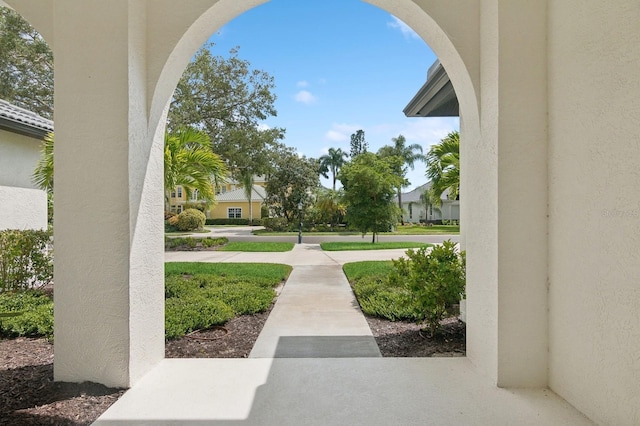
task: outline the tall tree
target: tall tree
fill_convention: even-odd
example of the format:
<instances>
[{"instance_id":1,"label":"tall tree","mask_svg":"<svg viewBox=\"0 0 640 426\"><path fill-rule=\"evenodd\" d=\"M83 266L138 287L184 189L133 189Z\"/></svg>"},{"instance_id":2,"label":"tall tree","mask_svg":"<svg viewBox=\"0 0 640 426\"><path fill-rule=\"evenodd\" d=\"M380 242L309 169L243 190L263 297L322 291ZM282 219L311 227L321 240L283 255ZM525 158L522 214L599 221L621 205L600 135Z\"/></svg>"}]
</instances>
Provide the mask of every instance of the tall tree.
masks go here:
<instances>
[{"instance_id":1,"label":"tall tree","mask_svg":"<svg viewBox=\"0 0 640 426\"><path fill-rule=\"evenodd\" d=\"M315 203L315 207L322 223L328 223L333 227L342 222L343 219L346 214L346 206L343 201L343 191L337 191L324 188L319 188L319 189L316 195Z\"/></svg>"},{"instance_id":2,"label":"tall tree","mask_svg":"<svg viewBox=\"0 0 640 426\"><path fill-rule=\"evenodd\" d=\"M0 7L0 98L50 119L53 117L53 53L43 38L16 12L6 7Z\"/></svg>"},{"instance_id":3,"label":"tall tree","mask_svg":"<svg viewBox=\"0 0 640 426\"><path fill-rule=\"evenodd\" d=\"M372 243L375 243L377 233L388 231L395 224L398 213L398 208L393 202L393 197L396 189L401 182L401 178L392 172L397 162L395 158L384 158L372 153L362 153L345 165L340 172L339 177L344 187L344 199L347 206L347 222L364 234L372 232Z\"/></svg>"},{"instance_id":4,"label":"tall tree","mask_svg":"<svg viewBox=\"0 0 640 426\"><path fill-rule=\"evenodd\" d=\"M437 145L433 145L426 156L427 171L426 176L432 181L432 185L428 192L428 196L432 204L436 206L441 206L441 195L447 190L449 198L454 200L458 197L460 185L460 167L459 144L459 132L455 131L450 133Z\"/></svg>"},{"instance_id":5,"label":"tall tree","mask_svg":"<svg viewBox=\"0 0 640 426\"><path fill-rule=\"evenodd\" d=\"M398 207L402 213L402 188L407 186L411 183L405 177L409 167L413 171L416 162L425 160L422 148L419 144L406 145L406 138L401 134L396 138L392 138L393 145L386 145L381 148L378 153L384 157L397 157L399 161L394 171L401 179L401 184L397 187ZM401 212L401 221L404 225L404 216Z\"/></svg>"},{"instance_id":6,"label":"tall tree","mask_svg":"<svg viewBox=\"0 0 640 426\"><path fill-rule=\"evenodd\" d=\"M252 202L254 179L255 175L268 175L272 169L273 152L283 145L278 141L284 137L284 131L278 128L270 129L260 129L253 127L239 127L226 131L224 141L226 158L226 162L232 176L242 185L249 204L249 221L251 225L253 217L253 209Z\"/></svg>"},{"instance_id":7,"label":"tall tree","mask_svg":"<svg viewBox=\"0 0 640 426\"><path fill-rule=\"evenodd\" d=\"M368 144L365 139L364 131L360 129L350 136L350 157L353 159L358 155L362 153L367 152Z\"/></svg>"},{"instance_id":8,"label":"tall tree","mask_svg":"<svg viewBox=\"0 0 640 426\"><path fill-rule=\"evenodd\" d=\"M183 127L193 127L204 130L210 137L214 151L226 159L228 146L224 144L226 133L233 129L241 128L248 129L257 128L260 121L277 114L274 105L276 97L272 91L275 87L273 77L263 71L252 69L249 62L238 57L238 49L232 49L227 57L217 56L212 53L214 44L205 44L196 54L185 70L173 95L168 115L168 128L172 130Z\"/></svg>"},{"instance_id":9,"label":"tall tree","mask_svg":"<svg viewBox=\"0 0 640 426\"><path fill-rule=\"evenodd\" d=\"M320 164L320 172L325 178L329 178L327 174L330 171L332 175L332 188L334 192L336 189L336 182L338 173L340 169L344 164L348 155L345 151L344 153L341 148L334 149L329 147L328 154L324 155L319 158Z\"/></svg>"},{"instance_id":10,"label":"tall tree","mask_svg":"<svg viewBox=\"0 0 640 426\"><path fill-rule=\"evenodd\" d=\"M310 202L309 194L319 186L319 162L313 158L299 157L295 151L290 148L282 147L274 158L274 168L269 176L266 188L269 207L277 216L285 217L290 224L297 218L298 206L301 202L304 207Z\"/></svg>"},{"instance_id":11,"label":"tall tree","mask_svg":"<svg viewBox=\"0 0 640 426\"><path fill-rule=\"evenodd\" d=\"M198 190L199 198L208 203L215 201L215 186L226 179L228 172L225 164L219 156L210 150L210 141L206 133L189 128L184 128L165 133L164 150L164 182L167 205L170 192L178 186L182 186L189 200L193 191Z\"/></svg>"}]
</instances>

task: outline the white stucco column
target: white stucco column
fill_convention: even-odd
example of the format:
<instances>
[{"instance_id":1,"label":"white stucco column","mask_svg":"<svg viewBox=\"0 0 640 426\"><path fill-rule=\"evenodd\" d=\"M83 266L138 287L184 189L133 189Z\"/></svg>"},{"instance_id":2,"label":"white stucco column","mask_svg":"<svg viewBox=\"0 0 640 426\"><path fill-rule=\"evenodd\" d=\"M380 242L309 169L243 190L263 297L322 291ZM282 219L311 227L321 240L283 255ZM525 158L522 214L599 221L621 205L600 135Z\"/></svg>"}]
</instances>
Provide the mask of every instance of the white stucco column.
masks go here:
<instances>
[{"instance_id":1,"label":"white stucco column","mask_svg":"<svg viewBox=\"0 0 640 426\"><path fill-rule=\"evenodd\" d=\"M473 193L471 211L476 208L487 222L475 226L466 239L470 267L468 296L469 356L495 379L500 387L541 387L547 385L548 353L547 268L547 124L546 61L546 8L544 2L527 2L507 0L487 0L482 2L481 17L481 123L482 131L481 140L475 141L472 149L483 153L463 163L472 167L468 174L476 176L472 188L465 188L465 195Z\"/></svg>"},{"instance_id":2,"label":"white stucco column","mask_svg":"<svg viewBox=\"0 0 640 426\"><path fill-rule=\"evenodd\" d=\"M56 127L55 160L55 379L65 381L93 381L112 386L129 386L164 357L162 210L162 167L161 133L153 123L148 123L147 87L145 2L60 0L53 5L55 72L55 119Z\"/></svg>"}]
</instances>

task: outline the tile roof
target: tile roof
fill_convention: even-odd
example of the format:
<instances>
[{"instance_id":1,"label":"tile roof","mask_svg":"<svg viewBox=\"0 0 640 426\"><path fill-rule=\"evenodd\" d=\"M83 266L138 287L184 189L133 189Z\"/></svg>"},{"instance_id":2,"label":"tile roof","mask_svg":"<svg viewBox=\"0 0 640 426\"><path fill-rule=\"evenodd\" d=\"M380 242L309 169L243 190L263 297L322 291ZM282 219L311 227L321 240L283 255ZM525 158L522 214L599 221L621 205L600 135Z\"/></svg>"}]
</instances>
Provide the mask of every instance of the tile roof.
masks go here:
<instances>
[{"instance_id":1,"label":"tile roof","mask_svg":"<svg viewBox=\"0 0 640 426\"><path fill-rule=\"evenodd\" d=\"M26 134L30 136L43 137L45 134L54 130L54 124L52 120L49 120L37 114L12 104L4 100L0 99L0 127L20 133Z\"/></svg>"},{"instance_id":2,"label":"tile roof","mask_svg":"<svg viewBox=\"0 0 640 426\"><path fill-rule=\"evenodd\" d=\"M240 188L225 193L221 193L216 196L216 200L219 202L248 202L247 198L245 195L244 188ZM263 201L266 197L266 192L264 188L258 185L254 185L252 193L252 201Z\"/></svg>"}]
</instances>

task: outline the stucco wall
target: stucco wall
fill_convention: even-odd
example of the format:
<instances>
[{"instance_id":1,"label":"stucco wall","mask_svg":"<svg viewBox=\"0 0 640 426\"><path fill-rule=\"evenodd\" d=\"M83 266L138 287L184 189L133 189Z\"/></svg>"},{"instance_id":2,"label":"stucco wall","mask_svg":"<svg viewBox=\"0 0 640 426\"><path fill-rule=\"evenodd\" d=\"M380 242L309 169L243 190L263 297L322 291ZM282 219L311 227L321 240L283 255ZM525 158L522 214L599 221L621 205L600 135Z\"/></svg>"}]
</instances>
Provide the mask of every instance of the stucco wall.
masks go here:
<instances>
[{"instance_id":1,"label":"stucco wall","mask_svg":"<svg viewBox=\"0 0 640 426\"><path fill-rule=\"evenodd\" d=\"M45 192L36 188L31 179L32 174L40 155L40 140L6 131L0 129L0 205L2 209L0 216L0 229L47 229L47 198Z\"/></svg>"},{"instance_id":2,"label":"stucco wall","mask_svg":"<svg viewBox=\"0 0 640 426\"><path fill-rule=\"evenodd\" d=\"M32 182L31 177L40 156L40 147L41 141L34 138L28 137L4 130L0 130L0 185L24 188L37 188Z\"/></svg>"},{"instance_id":3,"label":"stucco wall","mask_svg":"<svg viewBox=\"0 0 640 426\"><path fill-rule=\"evenodd\" d=\"M228 208L242 208L242 219L249 219L249 204L246 200L245 202L220 202L214 206L210 210L210 218L228 218ZM252 201L252 215L253 219L259 219L261 216L261 202L256 201Z\"/></svg>"},{"instance_id":4,"label":"stucco wall","mask_svg":"<svg viewBox=\"0 0 640 426\"><path fill-rule=\"evenodd\" d=\"M567 0L560 2L549 2L549 26L550 214L549 240L550 322L550 387L598 423L614 425L640 425L640 52L640 3L636 0L616 0L614 8L610 2Z\"/></svg>"},{"instance_id":5,"label":"stucco wall","mask_svg":"<svg viewBox=\"0 0 640 426\"><path fill-rule=\"evenodd\" d=\"M2 209L0 216L0 230L9 229L47 229L47 199L46 192L37 189L0 186L0 205Z\"/></svg>"}]
</instances>

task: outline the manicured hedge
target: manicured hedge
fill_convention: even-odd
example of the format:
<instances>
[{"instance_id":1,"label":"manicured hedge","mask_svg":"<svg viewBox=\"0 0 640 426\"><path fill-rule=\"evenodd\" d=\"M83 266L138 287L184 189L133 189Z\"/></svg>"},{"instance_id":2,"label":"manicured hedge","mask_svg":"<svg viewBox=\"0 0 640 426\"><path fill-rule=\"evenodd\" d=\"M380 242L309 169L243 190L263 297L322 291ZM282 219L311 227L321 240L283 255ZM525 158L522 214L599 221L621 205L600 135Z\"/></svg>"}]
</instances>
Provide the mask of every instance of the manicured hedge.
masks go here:
<instances>
[{"instance_id":1,"label":"manicured hedge","mask_svg":"<svg viewBox=\"0 0 640 426\"><path fill-rule=\"evenodd\" d=\"M235 225L242 226L249 225L249 220L241 218L217 218L213 219L206 219L206 225ZM258 218L254 218L252 221L252 225L257 226L262 225L262 220Z\"/></svg>"}]
</instances>

